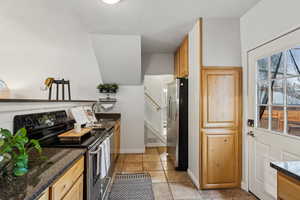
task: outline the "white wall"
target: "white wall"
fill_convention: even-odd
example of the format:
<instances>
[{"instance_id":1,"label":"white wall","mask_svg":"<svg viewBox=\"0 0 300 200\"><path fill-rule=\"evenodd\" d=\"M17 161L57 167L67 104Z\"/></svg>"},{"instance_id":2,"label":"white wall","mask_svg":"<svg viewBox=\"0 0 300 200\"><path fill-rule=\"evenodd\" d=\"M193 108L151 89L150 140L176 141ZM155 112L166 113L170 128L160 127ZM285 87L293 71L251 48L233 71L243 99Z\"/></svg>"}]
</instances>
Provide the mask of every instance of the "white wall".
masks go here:
<instances>
[{"instance_id":1,"label":"white wall","mask_svg":"<svg viewBox=\"0 0 300 200\"><path fill-rule=\"evenodd\" d=\"M71 102L59 103L54 102L52 103L48 103L46 102L44 103L0 103L0 128L8 129L12 131L13 131L13 119L15 115L19 115L35 113L48 112L52 111L65 110L69 113L69 109L72 107L76 106L91 105L91 103L75 103Z\"/></svg>"},{"instance_id":2,"label":"white wall","mask_svg":"<svg viewBox=\"0 0 300 200\"><path fill-rule=\"evenodd\" d=\"M103 82L108 83L114 82L120 84L120 88L117 97L118 101L115 108L108 112L112 113L116 112L121 113L121 153L143 153L145 148L144 141L144 88L142 84L141 53L141 37L137 35L113 35L91 34L93 45L103 80Z\"/></svg>"},{"instance_id":3,"label":"white wall","mask_svg":"<svg viewBox=\"0 0 300 200\"><path fill-rule=\"evenodd\" d=\"M144 85L132 86L127 86L120 86L119 92L117 93L117 97L118 101L115 108L109 111L111 113L118 112L116 113L121 113L121 153L143 153L145 149L144 140Z\"/></svg>"},{"instance_id":4,"label":"white wall","mask_svg":"<svg viewBox=\"0 0 300 200\"><path fill-rule=\"evenodd\" d=\"M247 77L247 52L252 49L260 45L286 33L287 33L295 28L300 27L300 22L299 20L300 14L298 11L300 6L300 2L297 0L273 1L271 0L262 0L254 7L245 14L240 20L241 26L242 59L244 70L244 75L243 79L244 85L244 126L243 149L243 188L248 189L248 142L246 134L247 130L245 126L247 118Z\"/></svg>"},{"instance_id":5,"label":"white wall","mask_svg":"<svg viewBox=\"0 0 300 200\"><path fill-rule=\"evenodd\" d=\"M241 66L241 53L240 32L240 26L239 19L216 19L204 18L203 21L203 66Z\"/></svg>"},{"instance_id":6,"label":"white wall","mask_svg":"<svg viewBox=\"0 0 300 200\"><path fill-rule=\"evenodd\" d=\"M198 22L189 33L189 89L188 87L189 93L189 125L188 123L189 132L188 137L189 135L189 155L188 172L194 183L199 189L200 183L199 184L200 177L200 151L199 153L200 146L199 139L200 131L200 70L201 66L200 61L200 56L201 52L200 45L200 26Z\"/></svg>"},{"instance_id":7,"label":"white wall","mask_svg":"<svg viewBox=\"0 0 300 200\"><path fill-rule=\"evenodd\" d=\"M269 0L261 0L257 5L250 10L240 19L241 25L241 31L242 47L243 51L252 49L268 41L288 32L289 31L295 28L300 27L300 23L299 18L300 14L299 11L300 1L296 0L275 1Z\"/></svg>"},{"instance_id":8,"label":"white wall","mask_svg":"<svg viewBox=\"0 0 300 200\"><path fill-rule=\"evenodd\" d=\"M50 1L30 0L26 1L10 0L3 0L0 4L0 30L1 34L0 41L0 75L7 83L14 97L21 98L47 98L48 92L41 92L40 87L46 77L63 78L71 80L72 99L96 99L96 86L101 82L101 78L89 36L84 30L76 17L72 15L70 11L63 1L55 0Z\"/></svg>"},{"instance_id":9,"label":"white wall","mask_svg":"<svg viewBox=\"0 0 300 200\"><path fill-rule=\"evenodd\" d=\"M92 34L93 45L104 83L116 83L124 85L137 85L141 84L141 36L137 35L110 35Z\"/></svg>"},{"instance_id":10,"label":"white wall","mask_svg":"<svg viewBox=\"0 0 300 200\"><path fill-rule=\"evenodd\" d=\"M142 66L143 74L148 75L156 75L169 74L173 74L174 72L174 56L173 54L161 53L156 53L158 54L153 53L151 54L143 54L142 57Z\"/></svg>"}]
</instances>

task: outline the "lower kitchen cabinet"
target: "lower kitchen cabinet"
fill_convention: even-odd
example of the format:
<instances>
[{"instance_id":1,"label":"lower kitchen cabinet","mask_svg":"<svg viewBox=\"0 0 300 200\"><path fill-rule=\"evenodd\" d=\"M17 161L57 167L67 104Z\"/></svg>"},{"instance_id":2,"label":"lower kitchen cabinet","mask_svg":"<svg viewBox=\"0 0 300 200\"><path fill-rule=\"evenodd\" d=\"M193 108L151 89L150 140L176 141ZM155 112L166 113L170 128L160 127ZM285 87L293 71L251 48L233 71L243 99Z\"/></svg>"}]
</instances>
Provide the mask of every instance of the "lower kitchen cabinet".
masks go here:
<instances>
[{"instance_id":1,"label":"lower kitchen cabinet","mask_svg":"<svg viewBox=\"0 0 300 200\"><path fill-rule=\"evenodd\" d=\"M82 200L83 198L83 175L80 176L80 177L74 185L66 195L63 199L64 200Z\"/></svg>"},{"instance_id":2,"label":"lower kitchen cabinet","mask_svg":"<svg viewBox=\"0 0 300 200\"><path fill-rule=\"evenodd\" d=\"M41 195L38 200L50 200L49 193L49 188L47 188Z\"/></svg>"},{"instance_id":3,"label":"lower kitchen cabinet","mask_svg":"<svg viewBox=\"0 0 300 200\"><path fill-rule=\"evenodd\" d=\"M83 200L84 198L83 190L84 186L84 156L82 156L75 164L57 180L56 181L51 187L46 190L42 194L38 200Z\"/></svg>"},{"instance_id":4,"label":"lower kitchen cabinet","mask_svg":"<svg viewBox=\"0 0 300 200\"><path fill-rule=\"evenodd\" d=\"M280 200L299 200L300 198L300 181L297 180L282 173L278 172L277 177L277 191L278 195L277 199Z\"/></svg>"},{"instance_id":5,"label":"lower kitchen cabinet","mask_svg":"<svg viewBox=\"0 0 300 200\"><path fill-rule=\"evenodd\" d=\"M121 135L120 130L120 120L117 120L114 128L114 135L115 133L114 140L114 145L115 143L114 149L115 147L114 154L114 159L116 159L120 153L120 136L121 138L120 133Z\"/></svg>"},{"instance_id":6,"label":"lower kitchen cabinet","mask_svg":"<svg viewBox=\"0 0 300 200\"><path fill-rule=\"evenodd\" d=\"M78 161L61 177L57 180L51 188L50 190L51 192L51 200L61 200L71 189L79 177L83 174L84 168L84 157L83 157Z\"/></svg>"},{"instance_id":7,"label":"lower kitchen cabinet","mask_svg":"<svg viewBox=\"0 0 300 200\"><path fill-rule=\"evenodd\" d=\"M227 135L224 130L224 134L219 134L218 131L208 130L210 131L203 131L202 134L202 189L227 188L236 187L239 185L240 177L239 179L238 143L237 135L235 131L227 131Z\"/></svg>"}]
</instances>

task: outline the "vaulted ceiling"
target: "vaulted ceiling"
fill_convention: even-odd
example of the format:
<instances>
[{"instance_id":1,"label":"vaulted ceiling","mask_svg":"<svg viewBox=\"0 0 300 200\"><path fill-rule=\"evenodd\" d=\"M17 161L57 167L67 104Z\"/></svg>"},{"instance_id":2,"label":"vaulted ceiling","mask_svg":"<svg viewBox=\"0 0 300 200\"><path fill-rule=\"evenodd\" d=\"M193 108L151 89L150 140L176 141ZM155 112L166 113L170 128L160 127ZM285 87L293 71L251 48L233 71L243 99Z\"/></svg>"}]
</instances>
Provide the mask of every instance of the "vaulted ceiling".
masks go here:
<instances>
[{"instance_id":1,"label":"vaulted ceiling","mask_svg":"<svg viewBox=\"0 0 300 200\"><path fill-rule=\"evenodd\" d=\"M120 4L112 5L105 4L100 0L72 0L75 11L79 16L82 22L90 33L101 34L134 34L141 35L142 39L142 52L173 52L179 44L184 36L191 28L196 19L200 17L219 18L239 18L249 9L256 4L259 0L121 0Z\"/></svg>"}]
</instances>

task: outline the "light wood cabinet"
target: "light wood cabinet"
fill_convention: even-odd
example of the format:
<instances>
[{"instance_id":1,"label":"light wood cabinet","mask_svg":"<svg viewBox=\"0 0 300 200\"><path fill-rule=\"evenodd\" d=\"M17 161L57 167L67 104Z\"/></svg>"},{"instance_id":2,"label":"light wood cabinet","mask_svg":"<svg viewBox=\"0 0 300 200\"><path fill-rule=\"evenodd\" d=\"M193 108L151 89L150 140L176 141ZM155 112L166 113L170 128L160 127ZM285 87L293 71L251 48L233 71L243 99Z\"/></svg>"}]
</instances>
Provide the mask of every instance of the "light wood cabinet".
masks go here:
<instances>
[{"instance_id":1,"label":"light wood cabinet","mask_svg":"<svg viewBox=\"0 0 300 200\"><path fill-rule=\"evenodd\" d=\"M38 199L39 200L50 200L49 195L49 188L47 188L40 196Z\"/></svg>"},{"instance_id":2,"label":"light wood cabinet","mask_svg":"<svg viewBox=\"0 0 300 200\"><path fill-rule=\"evenodd\" d=\"M201 76L202 81L201 85L202 89L201 100L202 103L201 108L202 117L201 118L201 155L201 172L202 176L201 183L201 189L207 189L230 188L240 186L241 172L241 129L242 111L241 107L242 99L241 72L241 68L224 68L204 67Z\"/></svg>"},{"instance_id":3,"label":"light wood cabinet","mask_svg":"<svg viewBox=\"0 0 300 200\"><path fill-rule=\"evenodd\" d=\"M188 66L189 65L188 60L188 36L186 36L182 43L181 47L180 48L180 77L187 77L189 73Z\"/></svg>"},{"instance_id":4,"label":"light wood cabinet","mask_svg":"<svg viewBox=\"0 0 300 200\"><path fill-rule=\"evenodd\" d=\"M84 168L84 156L81 157L70 169L57 180L56 181L51 187L46 189L41 195L38 200L83 200L84 198L83 190L84 186L84 174L83 176Z\"/></svg>"},{"instance_id":5,"label":"light wood cabinet","mask_svg":"<svg viewBox=\"0 0 300 200\"><path fill-rule=\"evenodd\" d=\"M205 189L206 188L221 188L234 187L236 186L239 174L238 165L238 154L236 133L233 131L208 130L210 131L202 131L202 145L203 165L202 163L203 171L202 176Z\"/></svg>"},{"instance_id":6,"label":"light wood cabinet","mask_svg":"<svg viewBox=\"0 0 300 200\"><path fill-rule=\"evenodd\" d=\"M177 50L174 56L174 76L178 78L180 78L187 77L189 73L188 66L189 65L188 60L188 51L189 47L188 42L188 36L186 36L181 45Z\"/></svg>"},{"instance_id":7,"label":"light wood cabinet","mask_svg":"<svg viewBox=\"0 0 300 200\"><path fill-rule=\"evenodd\" d=\"M175 73L174 72L175 77L180 77L180 53L179 49L178 49L175 54L174 59L174 71Z\"/></svg>"},{"instance_id":8,"label":"light wood cabinet","mask_svg":"<svg viewBox=\"0 0 300 200\"><path fill-rule=\"evenodd\" d=\"M74 185L66 195L63 199L64 200L83 200L83 183L84 185L83 179L83 175L81 175Z\"/></svg>"},{"instance_id":9,"label":"light wood cabinet","mask_svg":"<svg viewBox=\"0 0 300 200\"><path fill-rule=\"evenodd\" d=\"M55 182L51 188L51 200L61 200L70 190L79 177L83 174L84 168L84 157L83 157L78 161L61 177Z\"/></svg>"},{"instance_id":10,"label":"light wood cabinet","mask_svg":"<svg viewBox=\"0 0 300 200\"><path fill-rule=\"evenodd\" d=\"M120 120L117 120L115 125L114 130L115 135L114 140L115 147L113 148L115 148L114 153L115 151L114 158L115 159L116 159L120 153L120 146L121 141L119 140L121 140L120 136L121 138L120 127Z\"/></svg>"},{"instance_id":11,"label":"light wood cabinet","mask_svg":"<svg viewBox=\"0 0 300 200\"><path fill-rule=\"evenodd\" d=\"M280 172L278 172L277 175L277 197L278 200L299 200L300 198L300 181L297 180L284 174Z\"/></svg>"}]
</instances>

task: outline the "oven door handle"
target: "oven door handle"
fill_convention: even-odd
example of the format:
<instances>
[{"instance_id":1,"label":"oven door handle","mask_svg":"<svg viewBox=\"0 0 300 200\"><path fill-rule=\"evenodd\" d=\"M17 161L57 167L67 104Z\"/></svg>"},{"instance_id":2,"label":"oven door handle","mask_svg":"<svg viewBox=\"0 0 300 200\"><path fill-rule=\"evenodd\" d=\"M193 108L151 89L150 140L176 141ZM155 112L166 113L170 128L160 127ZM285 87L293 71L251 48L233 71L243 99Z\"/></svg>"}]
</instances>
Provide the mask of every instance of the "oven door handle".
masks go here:
<instances>
[{"instance_id":1,"label":"oven door handle","mask_svg":"<svg viewBox=\"0 0 300 200\"><path fill-rule=\"evenodd\" d=\"M91 154L95 155L93 154L98 154L101 149L102 149L102 145L101 145L97 148L98 149L89 153Z\"/></svg>"}]
</instances>

